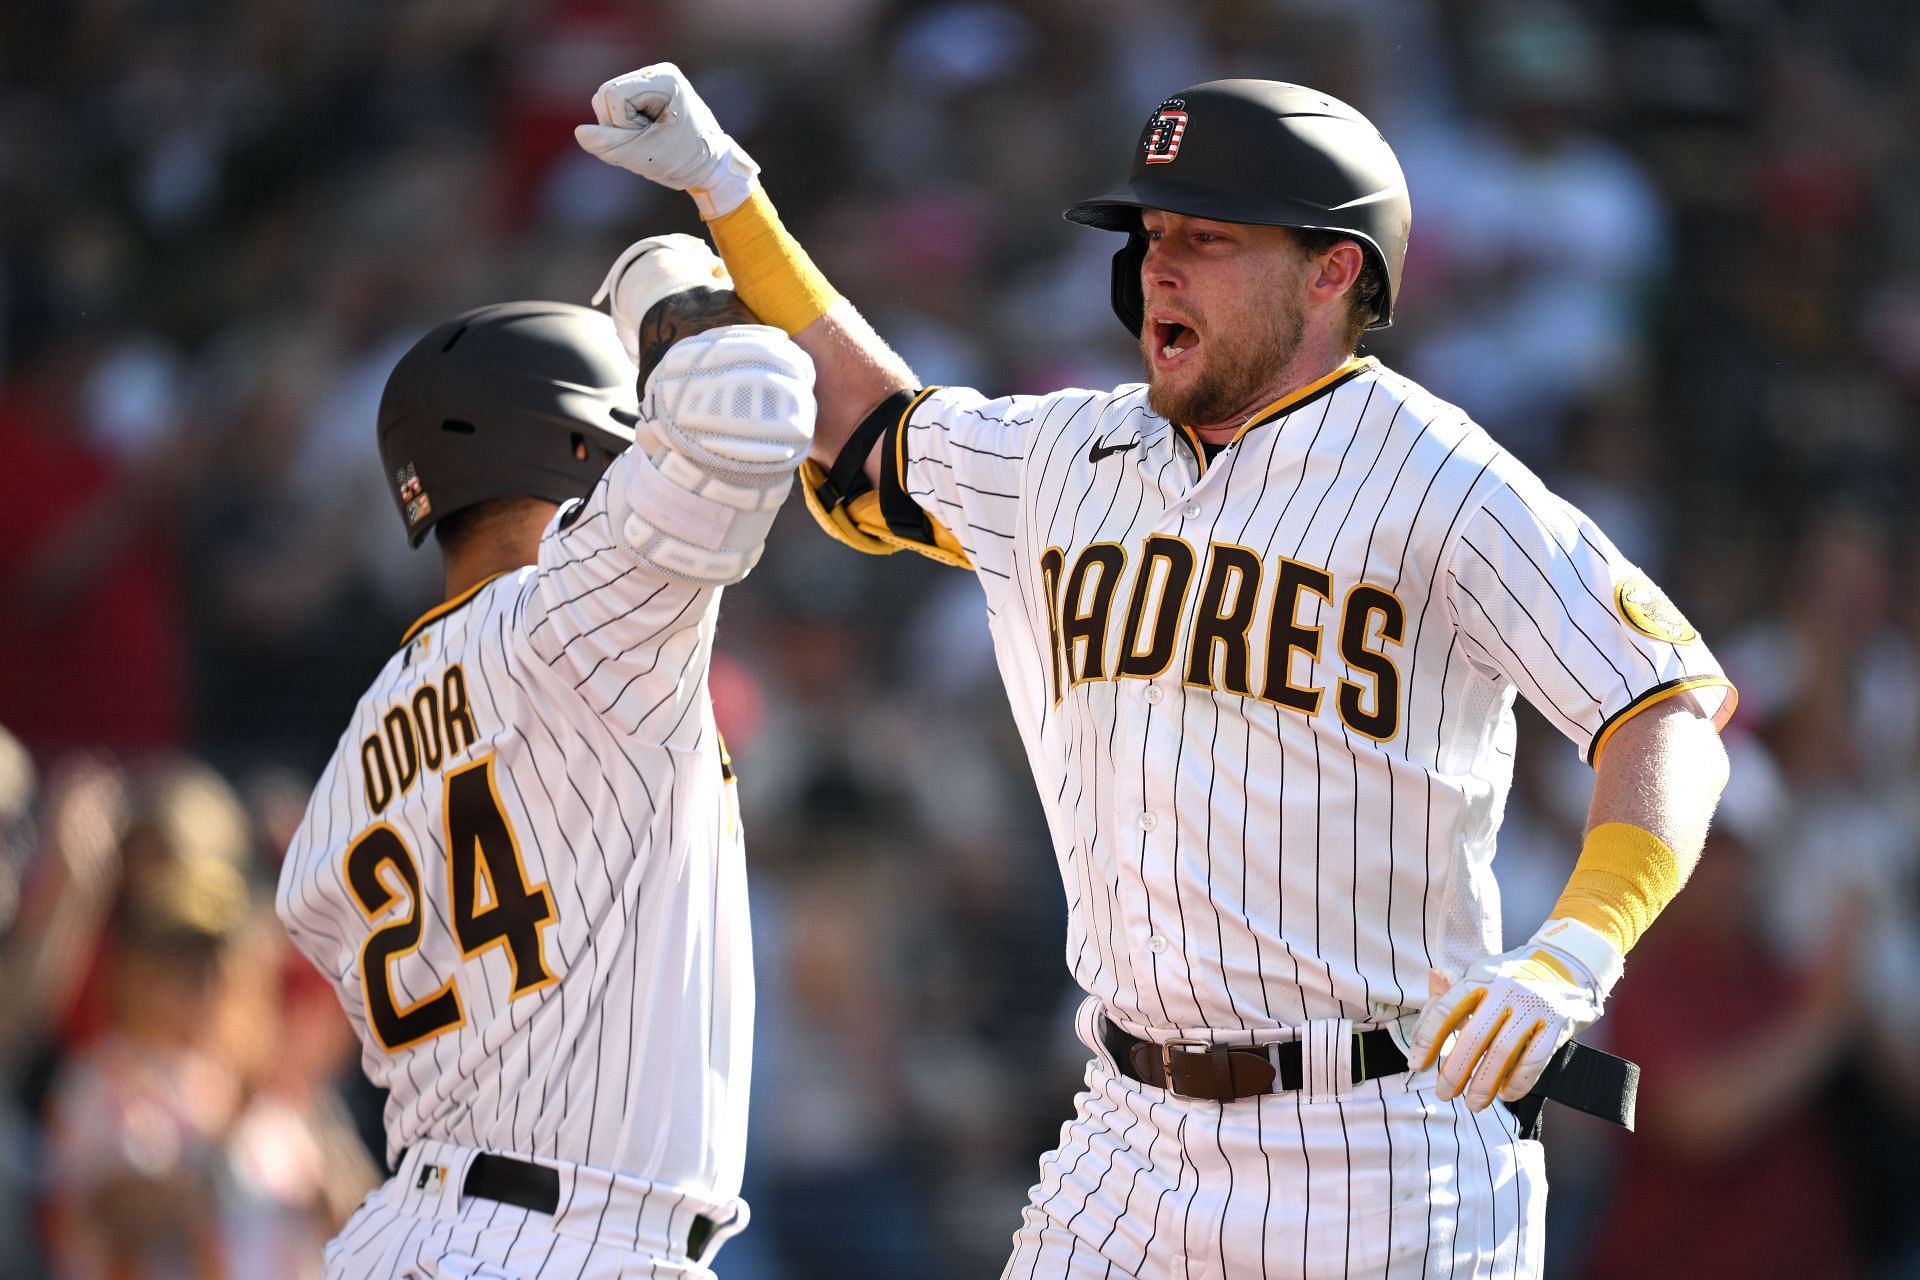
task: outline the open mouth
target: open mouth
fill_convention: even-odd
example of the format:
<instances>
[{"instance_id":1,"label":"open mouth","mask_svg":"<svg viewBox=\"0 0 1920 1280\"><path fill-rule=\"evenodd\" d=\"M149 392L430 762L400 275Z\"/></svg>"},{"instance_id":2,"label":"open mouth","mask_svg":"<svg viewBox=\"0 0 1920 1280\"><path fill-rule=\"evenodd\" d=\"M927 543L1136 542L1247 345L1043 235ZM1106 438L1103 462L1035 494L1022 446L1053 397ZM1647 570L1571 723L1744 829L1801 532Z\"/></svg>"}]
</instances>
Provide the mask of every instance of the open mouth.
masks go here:
<instances>
[{"instance_id":1,"label":"open mouth","mask_svg":"<svg viewBox=\"0 0 1920 1280\"><path fill-rule=\"evenodd\" d=\"M1174 362L1199 345L1200 339L1197 331L1181 321L1163 317L1155 317L1152 321L1153 347L1161 362Z\"/></svg>"}]
</instances>

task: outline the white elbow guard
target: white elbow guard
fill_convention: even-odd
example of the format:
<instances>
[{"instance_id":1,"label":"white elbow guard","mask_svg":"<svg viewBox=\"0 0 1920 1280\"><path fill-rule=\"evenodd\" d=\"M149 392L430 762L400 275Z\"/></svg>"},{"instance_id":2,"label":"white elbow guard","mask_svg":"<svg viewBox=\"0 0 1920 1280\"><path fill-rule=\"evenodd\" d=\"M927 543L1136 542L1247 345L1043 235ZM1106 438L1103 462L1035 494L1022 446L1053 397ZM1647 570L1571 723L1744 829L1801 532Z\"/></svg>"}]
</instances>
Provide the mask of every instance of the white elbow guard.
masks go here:
<instances>
[{"instance_id":1,"label":"white elbow guard","mask_svg":"<svg viewBox=\"0 0 1920 1280\"><path fill-rule=\"evenodd\" d=\"M629 549L667 579L698 586L717 586L741 580L759 559L770 526L809 447L815 422L814 371L810 358L779 329L757 324L724 326L676 342L649 377L635 442L625 458L621 494L627 509L621 527Z\"/></svg>"}]
</instances>

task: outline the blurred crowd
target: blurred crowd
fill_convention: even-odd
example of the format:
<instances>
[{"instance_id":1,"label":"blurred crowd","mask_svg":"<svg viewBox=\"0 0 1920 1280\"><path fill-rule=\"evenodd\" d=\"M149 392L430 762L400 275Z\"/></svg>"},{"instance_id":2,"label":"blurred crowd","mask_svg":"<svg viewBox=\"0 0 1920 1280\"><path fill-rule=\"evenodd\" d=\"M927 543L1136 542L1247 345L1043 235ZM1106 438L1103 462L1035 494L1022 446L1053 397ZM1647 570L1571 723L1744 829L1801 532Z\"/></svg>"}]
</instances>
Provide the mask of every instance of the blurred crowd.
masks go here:
<instances>
[{"instance_id":1,"label":"blurred crowd","mask_svg":"<svg viewBox=\"0 0 1920 1280\"><path fill-rule=\"evenodd\" d=\"M1299 80L1347 98L1382 126L1408 171L1416 215L1397 321L1363 348L1459 402L1607 530L1698 623L1742 689L1732 785L1696 881L1647 937L1596 1036L1645 1067L1637 1136L1550 1114L1550 1275L1920 1277L1920 764L1920 529L1911 495L1920 404L1920 8L1899 0L1195 0L652 0L20 0L0 7L0 1206L0 1276L305 1278L344 1212L379 1178L379 1109L330 990L287 951L269 908L279 854L357 695L439 588L437 557L408 551L379 476L371 426L387 368L422 330L462 308L521 296L586 301L618 249L637 235L698 228L690 204L579 154L570 133L601 80L655 59L679 61L758 161L790 227L926 380L999 392L1136 381L1136 355L1106 306L1109 239L1061 221L1061 206L1114 183L1145 114L1180 86L1232 74ZM976 587L960 572L855 556L820 536L793 504L761 568L725 599L713 685L747 809L761 999L749 1184L755 1225L719 1258L726 1280L991 1276L1078 1079L1058 874L996 676ZM1498 863L1510 936L1531 933L1572 866L1592 775L1544 722L1527 716Z\"/></svg>"}]
</instances>

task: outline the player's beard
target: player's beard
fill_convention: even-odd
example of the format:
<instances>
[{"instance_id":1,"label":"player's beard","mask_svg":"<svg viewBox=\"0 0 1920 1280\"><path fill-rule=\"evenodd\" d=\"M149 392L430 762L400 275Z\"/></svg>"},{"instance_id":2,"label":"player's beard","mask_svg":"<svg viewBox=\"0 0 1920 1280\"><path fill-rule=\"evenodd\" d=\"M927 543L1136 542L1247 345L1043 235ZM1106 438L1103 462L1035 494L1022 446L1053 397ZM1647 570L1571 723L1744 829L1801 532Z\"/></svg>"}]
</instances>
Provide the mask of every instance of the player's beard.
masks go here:
<instances>
[{"instance_id":1,"label":"player's beard","mask_svg":"<svg viewBox=\"0 0 1920 1280\"><path fill-rule=\"evenodd\" d=\"M1305 325L1305 302L1284 290L1274 290L1279 304L1258 309L1245 322L1210 325L1203 337L1202 369L1198 376L1176 389L1157 377L1151 354L1152 325L1141 340L1147 369L1149 408L1169 421L1196 426L1214 426L1259 409L1257 401L1278 371L1290 362L1302 343Z\"/></svg>"}]
</instances>

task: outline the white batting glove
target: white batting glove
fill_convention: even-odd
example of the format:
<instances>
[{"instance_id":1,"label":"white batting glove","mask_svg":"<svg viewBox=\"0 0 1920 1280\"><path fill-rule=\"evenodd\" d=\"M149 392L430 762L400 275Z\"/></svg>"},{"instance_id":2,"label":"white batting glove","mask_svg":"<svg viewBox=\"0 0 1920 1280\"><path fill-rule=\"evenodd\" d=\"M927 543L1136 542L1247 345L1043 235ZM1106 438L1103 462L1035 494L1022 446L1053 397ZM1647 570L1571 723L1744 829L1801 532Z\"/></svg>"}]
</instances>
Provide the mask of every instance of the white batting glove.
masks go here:
<instances>
[{"instance_id":1,"label":"white batting glove","mask_svg":"<svg viewBox=\"0 0 1920 1280\"><path fill-rule=\"evenodd\" d=\"M576 126L577 143L594 156L667 187L688 192L695 199L703 219L710 220L732 211L748 198L759 167L722 128L680 69L671 63L658 63L605 82L596 93L591 104L598 123Z\"/></svg>"},{"instance_id":2,"label":"white batting glove","mask_svg":"<svg viewBox=\"0 0 1920 1280\"><path fill-rule=\"evenodd\" d=\"M1514 1103L1527 1094L1556 1050L1599 1017L1606 997L1624 969L1623 957L1608 939L1581 921L1552 918L1520 948L1476 961L1450 988L1427 1004L1411 1036L1415 1069L1431 1068L1452 1036L1452 1047L1440 1064L1437 1093L1445 1101L1464 1095L1470 1110L1483 1111L1495 1097Z\"/></svg>"},{"instance_id":3,"label":"white batting glove","mask_svg":"<svg viewBox=\"0 0 1920 1280\"><path fill-rule=\"evenodd\" d=\"M640 364L638 328L649 310L664 298L697 287L732 289L732 280L724 264L703 239L684 234L676 233L648 237L632 244L616 259L592 300L595 306L606 300L620 339L633 363Z\"/></svg>"}]
</instances>

